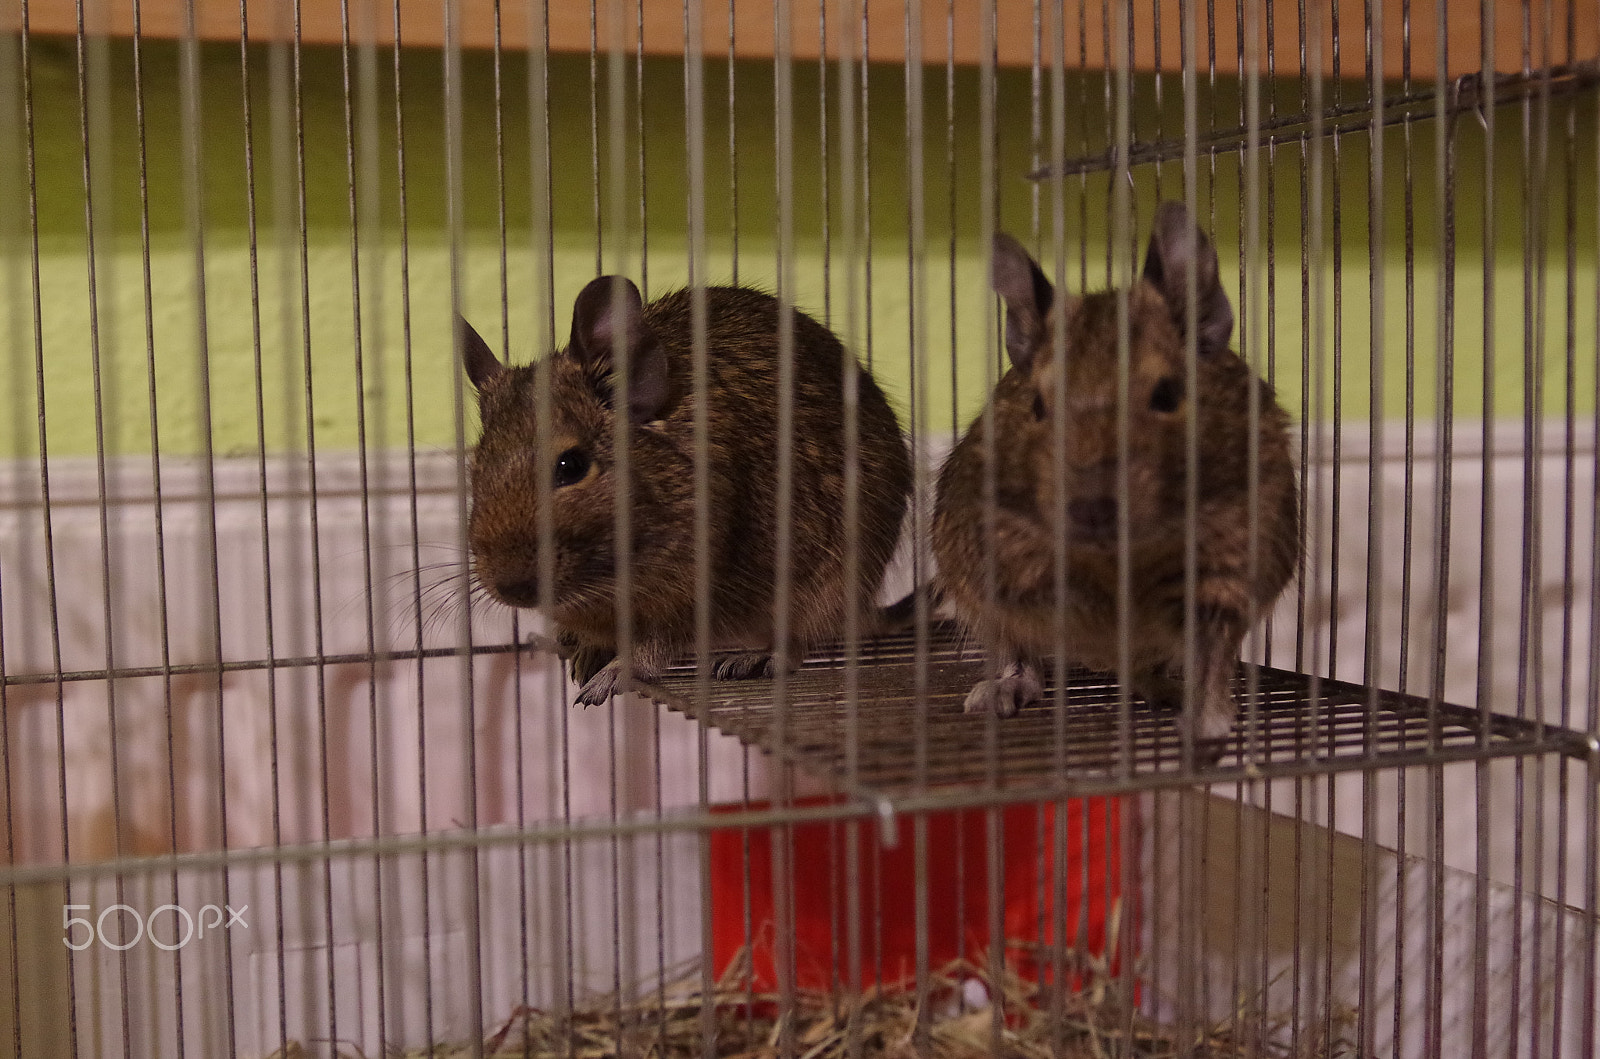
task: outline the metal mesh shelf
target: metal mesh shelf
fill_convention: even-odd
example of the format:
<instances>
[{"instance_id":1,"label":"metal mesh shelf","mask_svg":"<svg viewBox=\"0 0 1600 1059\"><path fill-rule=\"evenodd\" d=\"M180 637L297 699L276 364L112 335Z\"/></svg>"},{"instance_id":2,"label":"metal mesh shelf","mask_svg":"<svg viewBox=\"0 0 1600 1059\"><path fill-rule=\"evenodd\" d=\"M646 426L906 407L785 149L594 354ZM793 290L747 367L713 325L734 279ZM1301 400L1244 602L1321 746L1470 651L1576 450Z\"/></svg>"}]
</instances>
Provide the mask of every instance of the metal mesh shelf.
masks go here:
<instances>
[{"instance_id":1,"label":"metal mesh shelf","mask_svg":"<svg viewBox=\"0 0 1600 1059\"><path fill-rule=\"evenodd\" d=\"M816 650L787 681L781 717L771 681L712 682L706 699L698 698L693 663L675 666L657 683L642 690L651 698L808 771L851 786L859 793L888 797L927 791L1003 788L1020 797L1030 792L1089 793L1247 778L1316 774L1473 758L1555 753L1583 756L1594 752L1583 733L1422 698L1257 666L1255 710L1246 709L1246 666L1240 673L1241 716L1225 749L1214 761L1200 757L1186 764L1176 715L1132 698L1123 728L1117 683L1105 675L1075 669L1067 675L1065 712L1050 700L1004 720L963 713L963 698L985 671L983 652L948 623L934 626L928 636L925 707L918 719L916 641L911 632L870 642L859 652L855 782L851 785L844 652L836 645Z\"/></svg>"}]
</instances>

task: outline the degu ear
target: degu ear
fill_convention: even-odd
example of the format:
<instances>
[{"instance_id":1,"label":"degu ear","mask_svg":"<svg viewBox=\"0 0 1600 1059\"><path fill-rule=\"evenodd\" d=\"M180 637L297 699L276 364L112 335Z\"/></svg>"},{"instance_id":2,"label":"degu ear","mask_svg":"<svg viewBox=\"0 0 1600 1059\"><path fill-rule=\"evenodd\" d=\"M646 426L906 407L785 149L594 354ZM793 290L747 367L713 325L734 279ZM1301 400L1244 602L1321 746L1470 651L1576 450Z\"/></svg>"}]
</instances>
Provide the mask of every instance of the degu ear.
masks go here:
<instances>
[{"instance_id":1,"label":"degu ear","mask_svg":"<svg viewBox=\"0 0 1600 1059\"><path fill-rule=\"evenodd\" d=\"M643 322L643 300L637 286L622 276L603 276L589 282L575 300L568 354L578 360L593 379L611 381L620 357L625 358L628 369L628 399L630 420L638 424L659 418L669 396L666 356L655 334Z\"/></svg>"},{"instance_id":2,"label":"degu ear","mask_svg":"<svg viewBox=\"0 0 1600 1059\"><path fill-rule=\"evenodd\" d=\"M1143 270L1143 277L1161 292L1182 334L1187 322L1187 280L1191 272L1195 275L1197 294L1197 348L1201 356L1228 350L1234 321L1231 305L1220 283L1218 259L1214 244L1196 225L1181 202L1165 202L1158 208Z\"/></svg>"},{"instance_id":3,"label":"degu ear","mask_svg":"<svg viewBox=\"0 0 1600 1059\"><path fill-rule=\"evenodd\" d=\"M1005 348L1013 364L1025 372L1034 361L1034 357L1051 335L1045 324L1056 301L1056 290L1032 256L1019 243L1004 232L995 232L994 255L989 260L989 282L1005 305Z\"/></svg>"},{"instance_id":4,"label":"degu ear","mask_svg":"<svg viewBox=\"0 0 1600 1059\"><path fill-rule=\"evenodd\" d=\"M506 369L495 356L485 340L463 317L456 314L456 345L469 379L477 390L481 391Z\"/></svg>"},{"instance_id":5,"label":"degu ear","mask_svg":"<svg viewBox=\"0 0 1600 1059\"><path fill-rule=\"evenodd\" d=\"M1012 363L1024 371L1028 369L1036 352L1046 341L1046 321L1054 300L1054 289L1038 265L1016 239L1005 233L995 233L991 261L991 286L1006 304L1005 344Z\"/></svg>"}]
</instances>

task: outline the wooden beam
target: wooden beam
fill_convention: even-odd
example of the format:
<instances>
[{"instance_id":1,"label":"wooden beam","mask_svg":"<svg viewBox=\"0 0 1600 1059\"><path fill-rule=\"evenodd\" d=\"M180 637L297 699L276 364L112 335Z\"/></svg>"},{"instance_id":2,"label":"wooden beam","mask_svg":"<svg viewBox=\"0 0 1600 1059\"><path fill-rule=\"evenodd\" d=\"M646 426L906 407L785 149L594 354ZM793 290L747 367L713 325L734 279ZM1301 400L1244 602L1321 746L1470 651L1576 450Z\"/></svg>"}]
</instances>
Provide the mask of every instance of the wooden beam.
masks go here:
<instances>
[{"instance_id":1,"label":"wooden beam","mask_svg":"<svg viewBox=\"0 0 1600 1059\"><path fill-rule=\"evenodd\" d=\"M440 47L445 41L442 0L351 0L351 37L389 45L398 33L405 46ZM923 5L921 32L924 61L941 65L953 47L956 64L972 67L980 61L985 0L955 0L953 22L947 22L948 5L931 0ZM1180 70L1180 10L1176 0L1161 0L1159 22L1148 4L1132 2L1132 63L1138 70ZM680 56L684 52L683 0L624 0L623 40L630 52L638 48L641 23L645 53ZM551 51L587 53L594 38L603 51L610 45L612 2L598 1L592 39L590 4L549 0L548 38ZM1100 69L1117 64L1099 3L1065 4L1064 54L1068 68ZM1321 72L1333 76L1332 20L1337 7L1342 78L1366 78L1364 0L1325 0ZM1551 0L1552 54L1547 60L1539 54L1542 25L1532 26L1533 68L1565 60L1567 11L1575 5L1574 49L1579 59L1600 57L1597 5L1579 0ZM1030 67L1034 53L1034 0L995 0L998 63L1010 67ZM1482 67L1478 0L1447 0L1448 70L1453 77ZM1204 76L1214 49L1217 73L1231 75L1240 71L1238 22L1234 3L1216 4L1216 26L1197 25L1198 67ZM739 58L770 58L775 48L771 0L737 0L731 51ZM899 63L905 56L906 18L903 4L868 0L865 19L871 59ZM1495 65L1502 73L1522 69L1523 7L1503 0L1495 9ZM1410 43L1412 76L1429 81L1436 71L1436 7L1427 3L1413 5ZM246 0L249 39L256 41L293 39L293 5L286 0ZM197 35L205 40L239 40L240 0L194 0ZM1271 39L1272 69L1280 76L1299 77L1301 45L1298 14L1279 10ZM337 44L343 39L340 5L332 0L304 0L300 36L306 43ZM186 31L186 0L142 0L140 33L151 38L180 38ZM494 0L458 0L461 45L475 49L491 48L495 40ZM32 33L75 34L80 14L76 0L31 0L27 6ZM133 31L133 0L88 0L88 31L128 37ZM814 62L819 53L819 5L794 0L793 57ZM522 51L545 33L530 31L531 3L503 0L501 32L503 47ZM1384 70L1389 79L1402 76L1404 30L1399 0L1390 0L1383 12ZM710 2L704 8L702 46L707 57L725 57L731 49L728 6ZM828 3L827 47L830 55L839 55L842 27L838 6ZM0 27L14 31L21 25L21 0L0 1ZM1261 70L1267 72L1267 37L1262 28ZM1046 32L1053 17L1048 1L1040 9ZM1041 59L1048 68L1052 50L1046 45ZM858 55L861 25L853 23Z\"/></svg>"}]
</instances>

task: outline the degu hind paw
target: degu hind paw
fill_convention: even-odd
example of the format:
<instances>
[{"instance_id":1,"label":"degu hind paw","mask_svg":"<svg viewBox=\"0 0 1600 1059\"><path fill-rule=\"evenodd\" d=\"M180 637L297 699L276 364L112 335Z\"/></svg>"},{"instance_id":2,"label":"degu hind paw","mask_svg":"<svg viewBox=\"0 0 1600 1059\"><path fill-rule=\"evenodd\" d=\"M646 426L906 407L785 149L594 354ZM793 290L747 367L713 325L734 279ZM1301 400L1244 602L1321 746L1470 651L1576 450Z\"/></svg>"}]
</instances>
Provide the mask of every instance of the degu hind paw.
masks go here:
<instances>
[{"instance_id":1,"label":"degu hind paw","mask_svg":"<svg viewBox=\"0 0 1600 1059\"><path fill-rule=\"evenodd\" d=\"M1014 716L1024 707L1044 701L1044 689L1036 671L1028 666L1013 665L1008 667L999 678L980 681L971 690L965 700L964 709L965 713L992 713L1001 718Z\"/></svg>"},{"instance_id":2,"label":"degu hind paw","mask_svg":"<svg viewBox=\"0 0 1600 1059\"><path fill-rule=\"evenodd\" d=\"M714 660L712 666L712 674L716 680L740 680L758 678L772 678L775 674L775 660L771 653L759 651L744 651L721 655Z\"/></svg>"}]
</instances>

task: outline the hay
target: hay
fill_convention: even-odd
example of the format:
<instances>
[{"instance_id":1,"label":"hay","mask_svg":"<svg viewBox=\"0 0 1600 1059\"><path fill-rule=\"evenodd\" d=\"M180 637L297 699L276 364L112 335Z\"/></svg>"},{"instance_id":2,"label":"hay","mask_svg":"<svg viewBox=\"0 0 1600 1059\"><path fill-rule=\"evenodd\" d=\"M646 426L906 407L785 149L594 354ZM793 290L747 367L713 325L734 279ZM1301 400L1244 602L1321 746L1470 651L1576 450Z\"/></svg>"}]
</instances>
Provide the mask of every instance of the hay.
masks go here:
<instances>
[{"instance_id":1,"label":"hay","mask_svg":"<svg viewBox=\"0 0 1600 1059\"><path fill-rule=\"evenodd\" d=\"M1289 1020L1240 1014L1225 1026L1197 1029L1180 1038L1178 1028L1158 1025L1137 1012L1096 960L1075 960L1084 988L1052 996L1018 973L1008 960L1000 984L1004 1016L997 1027L995 1010L986 1003L976 1009L961 1002L977 981L991 996L988 968L961 959L930 976L925 1026L919 1027L919 1008L915 989L890 985L851 997L805 990L797 994L787 1027L778 1020L779 996L747 991L749 960L741 953L705 997L698 969L686 970L661 987L641 991L626 1003L611 995L565 1015L532 1008L519 1008L481 1042L484 1059L688 1059L703 1056L706 1019L713 1025L715 1055L729 1059L773 1059L784 1054L780 1037L788 1032L796 1059L845 1059L855 1053L870 1059L982 1059L996 1054L1017 1059L1086 1059L1237 1056L1243 1059L1305 1059L1354 1055L1356 1049L1341 1036L1350 1023L1348 1013L1334 1019L1332 1040L1303 1032L1296 1047L1288 1046ZM476 1051L469 1042L388 1054L387 1059L463 1059ZM306 1059L309 1053L293 1043L271 1059ZM374 1059L359 1052L340 1049L340 1059ZM1016 945L1012 949L1032 949L1034 958L1044 956L1036 946Z\"/></svg>"}]
</instances>

